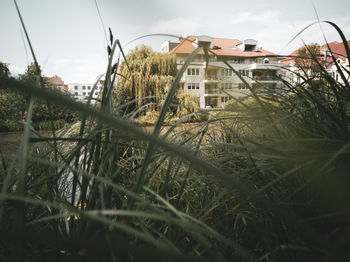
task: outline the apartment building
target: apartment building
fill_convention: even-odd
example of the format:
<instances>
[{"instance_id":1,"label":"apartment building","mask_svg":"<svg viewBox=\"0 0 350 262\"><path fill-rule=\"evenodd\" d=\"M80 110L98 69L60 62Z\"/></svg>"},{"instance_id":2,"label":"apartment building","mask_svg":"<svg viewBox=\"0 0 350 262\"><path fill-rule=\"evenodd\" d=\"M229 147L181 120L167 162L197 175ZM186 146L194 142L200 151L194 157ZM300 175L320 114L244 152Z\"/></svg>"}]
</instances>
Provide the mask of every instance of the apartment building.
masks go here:
<instances>
[{"instance_id":1,"label":"apartment building","mask_svg":"<svg viewBox=\"0 0 350 262\"><path fill-rule=\"evenodd\" d=\"M349 63L349 59L347 56L345 48L344 43L335 41L330 43L319 46L321 56L320 61L323 65L328 74L332 76L337 82L344 84L345 81L349 82L349 69L350 71ZM295 64L295 59L298 55L299 51L306 48L305 46L301 46L296 50L292 52L289 56L281 61L283 64L288 65L290 71L295 73L289 74L289 79L293 82L300 83L302 80L303 72L309 73L307 70L300 70ZM332 57L331 52L336 60L334 61ZM350 45L350 39L347 44ZM341 76L341 72L344 77Z\"/></svg>"},{"instance_id":2,"label":"apartment building","mask_svg":"<svg viewBox=\"0 0 350 262\"><path fill-rule=\"evenodd\" d=\"M101 89L103 85L103 83L104 82L100 81L99 82L94 90L93 89L94 84L82 83L72 83L68 84L68 90L73 96L76 100L82 101L86 101L87 99L91 94L92 91L92 96L93 100L92 101L97 98Z\"/></svg>"},{"instance_id":3,"label":"apartment building","mask_svg":"<svg viewBox=\"0 0 350 262\"><path fill-rule=\"evenodd\" d=\"M184 64L186 57L194 51L199 45L208 50L208 55L205 55L203 50L198 53L192 61L183 75L180 82L180 87L186 92L192 92L200 97L200 108L222 108L227 101L232 97L236 98L249 95L251 92L243 82L223 61L227 61L231 67L238 71L241 77L253 88L258 88L262 85L272 89L279 88L282 84L277 76L281 76L286 73L283 69L284 65L279 62L279 57L273 53L258 47L257 41L252 39L242 41L235 39L213 38L209 36L189 36L186 38L180 38L178 43L167 41L163 43L161 49L163 53L175 54L178 67L179 69Z\"/></svg>"}]
</instances>

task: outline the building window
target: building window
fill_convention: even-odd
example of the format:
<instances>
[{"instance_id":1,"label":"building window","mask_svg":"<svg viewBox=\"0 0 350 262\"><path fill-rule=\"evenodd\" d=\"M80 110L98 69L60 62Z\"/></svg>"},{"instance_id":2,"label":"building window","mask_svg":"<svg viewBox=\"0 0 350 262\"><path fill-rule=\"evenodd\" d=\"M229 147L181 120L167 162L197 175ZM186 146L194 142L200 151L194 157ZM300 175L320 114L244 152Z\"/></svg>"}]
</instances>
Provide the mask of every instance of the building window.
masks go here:
<instances>
[{"instance_id":1,"label":"building window","mask_svg":"<svg viewBox=\"0 0 350 262\"><path fill-rule=\"evenodd\" d=\"M75 92L74 95L77 96L78 96L78 92Z\"/></svg>"},{"instance_id":2,"label":"building window","mask_svg":"<svg viewBox=\"0 0 350 262\"><path fill-rule=\"evenodd\" d=\"M199 75L199 68L188 68L187 73L187 75Z\"/></svg>"},{"instance_id":3,"label":"building window","mask_svg":"<svg viewBox=\"0 0 350 262\"><path fill-rule=\"evenodd\" d=\"M86 93L89 95L90 95L90 92Z\"/></svg>"},{"instance_id":4,"label":"building window","mask_svg":"<svg viewBox=\"0 0 350 262\"><path fill-rule=\"evenodd\" d=\"M90 90L91 88L91 86L88 86L87 89Z\"/></svg>"},{"instance_id":5,"label":"building window","mask_svg":"<svg viewBox=\"0 0 350 262\"><path fill-rule=\"evenodd\" d=\"M249 76L249 70L239 70L239 74L242 76Z\"/></svg>"},{"instance_id":6,"label":"building window","mask_svg":"<svg viewBox=\"0 0 350 262\"><path fill-rule=\"evenodd\" d=\"M233 83L222 83L221 86L222 89L227 90L233 89Z\"/></svg>"},{"instance_id":7,"label":"building window","mask_svg":"<svg viewBox=\"0 0 350 262\"><path fill-rule=\"evenodd\" d=\"M86 92L83 92L84 97L86 94Z\"/></svg>"},{"instance_id":8,"label":"building window","mask_svg":"<svg viewBox=\"0 0 350 262\"><path fill-rule=\"evenodd\" d=\"M221 102L224 103L230 100L230 97L224 96L226 97L221 97Z\"/></svg>"},{"instance_id":9,"label":"building window","mask_svg":"<svg viewBox=\"0 0 350 262\"><path fill-rule=\"evenodd\" d=\"M238 88L241 90L249 90L248 86L247 85L243 83L239 83Z\"/></svg>"},{"instance_id":10,"label":"building window","mask_svg":"<svg viewBox=\"0 0 350 262\"><path fill-rule=\"evenodd\" d=\"M199 87L199 83L188 83L188 87L187 85L189 91L190 90L193 89L191 90L197 89L198 91Z\"/></svg>"},{"instance_id":11,"label":"building window","mask_svg":"<svg viewBox=\"0 0 350 262\"><path fill-rule=\"evenodd\" d=\"M85 90L87 88L84 86L82 86L82 89Z\"/></svg>"},{"instance_id":12,"label":"building window","mask_svg":"<svg viewBox=\"0 0 350 262\"><path fill-rule=\"evenodd\" d=\"M74 89L77 90L78 90L78 86L74 86Z\"/></svg>"},{"instance_id":13,"label":"building window","mask_svg":"<svg viewBox=\"0 0 350 262\"><path fill-rule=\"evenodd\" d=\"M232 76L232 70L230 69L222 68L221 71L221 75L223 76L227 76L225 77L229 76Z\"/></svg>"},{"instance_id":14,"label":"building window","mask_svg":"<svg viewBox=\"0 0 350 262\"><path fill-rule=\"evenodd\" d=\"M96 97L98 94L98 92L95 92Z\"/></svg>"}]
</instances>

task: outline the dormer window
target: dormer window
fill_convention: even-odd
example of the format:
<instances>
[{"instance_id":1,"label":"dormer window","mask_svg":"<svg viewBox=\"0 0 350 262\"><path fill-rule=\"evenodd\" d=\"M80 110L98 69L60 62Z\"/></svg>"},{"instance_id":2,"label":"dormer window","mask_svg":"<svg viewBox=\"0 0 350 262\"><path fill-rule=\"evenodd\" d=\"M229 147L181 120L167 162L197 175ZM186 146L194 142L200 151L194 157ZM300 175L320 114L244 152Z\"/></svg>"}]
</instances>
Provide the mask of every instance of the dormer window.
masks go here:
<instances>
[{"instance_id":1,"label":"dormer window","mask_svg":"<svg viewBox=\"0 0 350 262\"><path fill-rule=\"evenodd\" d=\"M197 36L196 41L195 39L195 43L199 46L203 47L205 49L212 49L212 38L210 36L202 35L201 36Z\"/></svg>"},{"instance_id":2,"label":"dormer window","mask_svg":"<svg viewBox=\"0 0 350 262\"><path fill-rule=\"evenodd\" d=\"M244 41L244 51L247 52L256 52L257 50L257 41L253 39L248 39Z\"/></svg>"}]
</instances>

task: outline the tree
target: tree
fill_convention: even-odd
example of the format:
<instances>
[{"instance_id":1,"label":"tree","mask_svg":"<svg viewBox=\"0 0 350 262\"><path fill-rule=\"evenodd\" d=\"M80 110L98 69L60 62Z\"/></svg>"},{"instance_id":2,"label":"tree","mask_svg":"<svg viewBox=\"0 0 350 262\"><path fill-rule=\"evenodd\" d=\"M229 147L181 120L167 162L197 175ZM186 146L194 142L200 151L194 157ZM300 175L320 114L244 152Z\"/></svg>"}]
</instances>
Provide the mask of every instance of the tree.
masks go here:
<instances>
[{"instance_id":1,"label":"tree","mask_svg":"<svg viewBox=\"0 0 350 262\"><path fill-rule=\"evenodd\" d=\"M19 121L23 119L25 110L26 102L22 94L21 95L18 91L9 89L8 87L0 83L0 122L7 121L15 121L13 122ZM7 63L0 62L0 78L9 78L11 77L9 68Z\"/></svg>"},{"instance_id":2,"label":"tree","mask_svg":"<svg viewBox=\"0 0 350 262\"><path fill-rule=\"evenodd\" d=\"M313 43L310 45L306 46L298 51L297 53L297 57L295 59L295 66L302 72L307 76L312 77L319 76L320 70L321 72L319 64L322 64L322 56L320 52L320 47L317 43Z\"/></svg>"},{"instance_id":3,"label":"tree","mask_svg":"<svg viewBox=\"0 0 350 262\"><path fill-rule=\"evenodd\" d=\"M180 118L194 112L197 112L200 108L200 100L198 95L189 92L185 92L181 91L177 93L177 95L176 99L178 103L177 106L177 116ZM199 119L199 116L194 116L196 117L192 117L192 119Z\"/></svg>"},{"instance_id":4,"label":"tree","mask_svg":"<svg viewBox=\"0 0 350 262\"><path fill-rule=\"evenodd\" d=\"M37 83L41 74L41 69L39 65L37 65L33 62L31 62L31 63L26 69L25 73L22 75L20 75L20 79L25 81L33 83Z\"/></svg>"},{"instance_id":5,"label":"tree","mask_svg":"<svg viewBox=\"0 0 350 262\"><path fill-rule=\"evenodd\" d=\"M172 55L164 54L153 52L151 48L145 46L141 46L131 51L126 57L129 69L124 60L121 64L119 70L119 76L115 101L120 101L121 104L134 99L138 99L136 105L139 107L146 103L153 102L158 104L162 101L176 74L176 58ZM155 97L146 101L139 99L148 96L155 96Z\"/></svg>"},{"instance_id":6,"label":"tree","mask_svg":"<svg viewBox=\"0 0 350 262\"><path fill-rule=\"evenodd\" d=\"M10 71L8 67L8 64L4 63L0 61L0 77L5 78L9 78L10 76Z\"/></svg>"},{"instance_id":7,"label":"tree","mask_svg":"<svg viewBox=\"0 0 350 262\"><path fill-rule=\"evenodd\" d=\"M14 131L13 127L22 126L20 123L25 119L28 97L19 91L8 88L0 83L0 129L5 130ZM50 105L44 100L36 99L33 107L32 118L33 123L49 121L50 120L64 120L70 122L74 120L75 116L69 109L59 105L51 104ZM40 67L37 68L33 62L27 68L24 74L20 76L20 80L33 84L38 83L40 72ZM0 62L0 71L1 77L10 77L10 75L7 64ZM42 83L46 88L48 86L43 76Z\"/></svg>"}]
</instances>

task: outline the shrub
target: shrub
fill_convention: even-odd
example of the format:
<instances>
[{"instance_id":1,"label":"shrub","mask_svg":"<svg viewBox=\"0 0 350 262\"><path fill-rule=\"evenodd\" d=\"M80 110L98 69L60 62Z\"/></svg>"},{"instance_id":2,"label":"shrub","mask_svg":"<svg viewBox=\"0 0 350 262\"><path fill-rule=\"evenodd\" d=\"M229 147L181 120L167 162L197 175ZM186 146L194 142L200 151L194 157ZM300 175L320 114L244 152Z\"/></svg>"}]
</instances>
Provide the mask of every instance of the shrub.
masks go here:
<instances>
[{"instance_id":1,"label":"shrub","mask_svg":"<svg viewBox=\"0 0 350 262\"><path fill-rule=\"evenodd\" d=\"M7 120L3 121L4 120L0 121L0 131L3 132L21 131L23 130L23 124L22 122L18 122L14 120Z\"/></svg>"}]
</instances>

